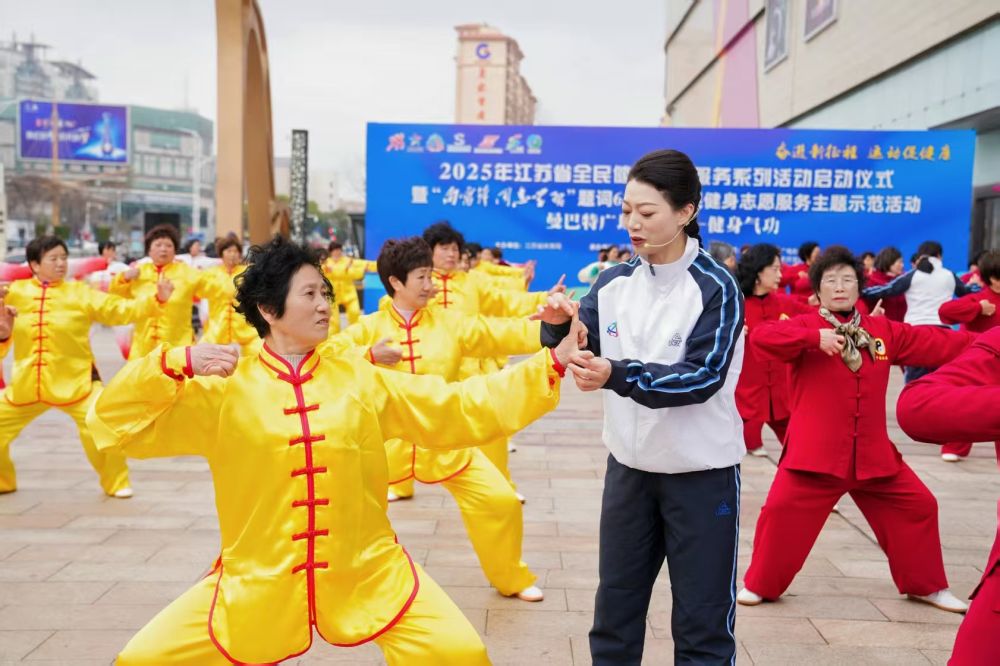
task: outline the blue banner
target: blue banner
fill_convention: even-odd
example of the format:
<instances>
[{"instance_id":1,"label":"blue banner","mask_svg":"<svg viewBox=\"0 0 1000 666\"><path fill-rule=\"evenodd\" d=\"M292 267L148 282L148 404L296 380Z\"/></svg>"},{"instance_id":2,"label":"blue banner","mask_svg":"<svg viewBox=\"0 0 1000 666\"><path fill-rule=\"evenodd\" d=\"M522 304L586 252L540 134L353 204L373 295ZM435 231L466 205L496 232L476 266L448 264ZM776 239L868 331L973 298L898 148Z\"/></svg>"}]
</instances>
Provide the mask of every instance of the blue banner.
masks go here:
<instances>
[{"instance_id":1,"label":"blue banner","mask_svg":"<svg viewBox=\"0 0 1000 666\"><path fill-rule=\"evenodd\" d=\"M702 185L702 200L698 216L704 241L721 240L738 247L765 241L780 246L787 261L797 262L797 246L806 241L845 245L858 252L896 245L907 259L920 242L931 238L944 244L946 265L959 272L966 268L972 193L974 131L841 131L773 129L709 129L369 124L367 138L366 255L374 259L386 239L419 234L426 225L448 219L470 241L502 248L508 261L539 260L534 289L548 288L564 272L572 284L579 269L595 260L598 248L613 244L628 246L628 233L619 226L622 197L630 166L648 151L670 147L687 153L696 164Z\"/></svg>"},{"instance_id":2,"label":"blue banner","mask_svg":"<svg viewBox=\"0 0 1000 666\"><path fill-rule=\"evenodd\" d=\"M129 155L128 144L128 116L126 107L56 102L56 116L58 120L58 156L60 160L117 164L127 164ZM52 160L53 103L23 99L19 105L19 159L32 160Z\"/></svg>"}]
</instances>

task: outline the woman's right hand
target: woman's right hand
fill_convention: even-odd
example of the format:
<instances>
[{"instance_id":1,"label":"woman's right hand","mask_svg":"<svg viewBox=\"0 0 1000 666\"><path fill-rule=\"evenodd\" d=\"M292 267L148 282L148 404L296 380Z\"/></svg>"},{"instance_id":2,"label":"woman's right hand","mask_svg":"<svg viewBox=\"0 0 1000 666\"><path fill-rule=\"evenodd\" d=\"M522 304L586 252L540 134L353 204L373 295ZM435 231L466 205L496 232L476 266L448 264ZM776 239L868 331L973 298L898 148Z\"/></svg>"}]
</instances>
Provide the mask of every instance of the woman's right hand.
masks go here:
<instances>
[{"instance_id":1,"label":"woman's right hand","mask_svg":"<svg viewBox=\"0 0 1000 666\"><path fill-rule=\"evenodd\" d=\"M538 307L537 312L529 316L529 320L541 321L553 325L560 325L570 321L577 310L578 306L572 299L572 292L568 295L565 293L558 292L550 294L547 298L546 305Z\"/></svg>"},{"instance_id":2,"label":"woman's right hand","mask_svg":"<svg viewBox=\"0 0 1000 666\"><path fill-rule=\"evenodd\" d=\"M371 355L377 364L386 365L394 365L400 362L402 358L402 353L401 349L389 347L392 338L386 337L378 341L375 345L371 347Z\"/></svg>"},{"instance_id":3,"label":"woman's right hand","mask_svg":"<svg viewBox=\"0 0 1000 666\"><path fill-rule=\"evenodd\" d=\"M835 330L831 329L820 329L820 338L819 349L829 356L833 356L841 353L844 347L845 338L841 335L837 334Z\"/></svg>"}]
</instances>

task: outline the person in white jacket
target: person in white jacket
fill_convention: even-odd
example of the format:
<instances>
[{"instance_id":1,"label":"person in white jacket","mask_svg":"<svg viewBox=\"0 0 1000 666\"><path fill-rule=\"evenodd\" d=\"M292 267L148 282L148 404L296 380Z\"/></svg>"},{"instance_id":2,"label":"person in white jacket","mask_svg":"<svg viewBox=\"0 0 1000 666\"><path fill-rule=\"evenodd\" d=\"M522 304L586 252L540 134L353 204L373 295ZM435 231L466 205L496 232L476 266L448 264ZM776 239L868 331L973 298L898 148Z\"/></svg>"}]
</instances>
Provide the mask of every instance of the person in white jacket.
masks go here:
<instances>
[{"instance_id":1,"label":"person in white jacket","mask_svg":"<svg viewBox=\"0 0 1000 666\"><path fill-rule=\"evenodd\" d=\"M675 663L735 663L736 644L734 635L737 555L740 502L740 463L746 451L734 395L743 358L744 297L733 275L701 248L696 213L701 194L697 171L687 155L670 149L644 155L632 168L625 189L622 226L627 229L637 258L603 271L580 306L580 319L588 329L587 349L574 354L568 367L582 391L604 389L604 441L609 450L600 524L600 574L590 646L594 666L641 664L647 613L653 585L665 558L668 562L673 599L672 630ZM553 347L568 329L569 323L543 326L543 343ZM556 307L563 296L550 297L550 307Z\"/></svg>"}]
</instances>

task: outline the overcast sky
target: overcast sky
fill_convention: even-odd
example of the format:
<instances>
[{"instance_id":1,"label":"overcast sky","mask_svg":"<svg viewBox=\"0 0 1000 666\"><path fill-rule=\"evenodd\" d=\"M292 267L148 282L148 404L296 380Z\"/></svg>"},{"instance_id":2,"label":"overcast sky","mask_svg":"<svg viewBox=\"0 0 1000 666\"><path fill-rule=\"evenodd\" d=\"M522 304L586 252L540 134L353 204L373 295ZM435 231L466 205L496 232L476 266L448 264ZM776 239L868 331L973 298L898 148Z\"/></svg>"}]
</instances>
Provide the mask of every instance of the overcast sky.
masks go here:
<instances>
[{"instance_id":1,"label":"overcast sky","mask_svg":"<svg viewBox=\"0 0 1000 666\"><path fill-rule=\"evenodd\" d=\"M310 130L310 166L341 171L345 187L361 181L351 173L362 170L365 122L453 122L454 115L456 24L485 21L517 39L525 56L521 70L539 101L538 124L656 126L663 109L665 0L488 0L260 0L270 56L275 155L288 155L292 127ZM48 57L78 62L97 76L100 101L192 109L215 119L215 24L213 0L0 0L0 40L9 41L12 33L53 46Z\"/></svg>"}]
</instances>

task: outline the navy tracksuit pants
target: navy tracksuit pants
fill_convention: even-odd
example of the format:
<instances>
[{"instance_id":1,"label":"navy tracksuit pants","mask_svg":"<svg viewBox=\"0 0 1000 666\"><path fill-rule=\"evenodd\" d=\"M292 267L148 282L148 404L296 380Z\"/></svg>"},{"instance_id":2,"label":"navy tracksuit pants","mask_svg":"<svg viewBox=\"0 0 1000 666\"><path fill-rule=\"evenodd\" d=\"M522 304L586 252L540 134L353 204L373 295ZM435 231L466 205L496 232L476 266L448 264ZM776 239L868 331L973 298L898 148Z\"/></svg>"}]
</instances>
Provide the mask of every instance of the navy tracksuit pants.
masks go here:
<instances>
[{"instance_id":1,"label":"navy tracksuit pants","mask_svg":"<svg viewBox=\"0 0 1000 666\"><path fill-rule=\"evenodd\" d=\"M594 625L590 633L590 646L594 666L641 666L647 615L653 585L666 557L672 593L671 623L675 664L735 664L736 643L734 635L737 553L739 522L740 466L679 474L652 473L626 467L609 455L604 487L600 526L599 585L596 597Z\"/></svg>"}]
</instances>

